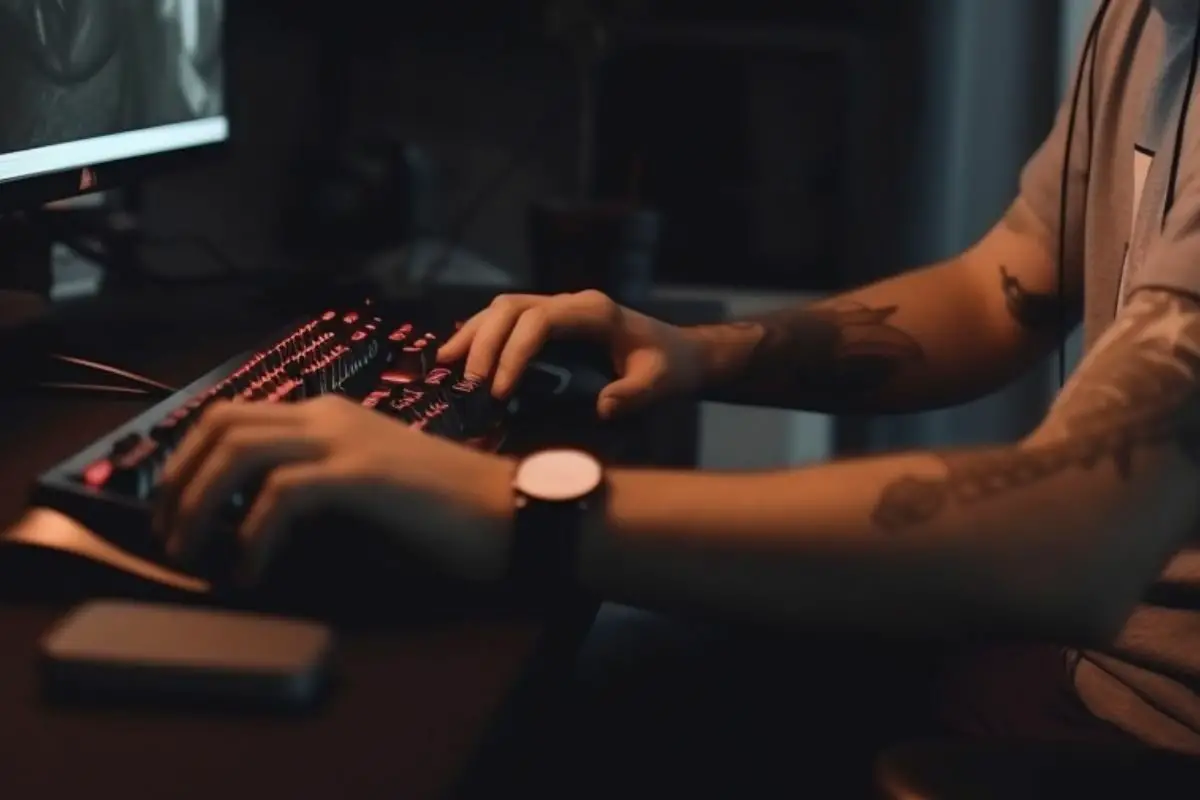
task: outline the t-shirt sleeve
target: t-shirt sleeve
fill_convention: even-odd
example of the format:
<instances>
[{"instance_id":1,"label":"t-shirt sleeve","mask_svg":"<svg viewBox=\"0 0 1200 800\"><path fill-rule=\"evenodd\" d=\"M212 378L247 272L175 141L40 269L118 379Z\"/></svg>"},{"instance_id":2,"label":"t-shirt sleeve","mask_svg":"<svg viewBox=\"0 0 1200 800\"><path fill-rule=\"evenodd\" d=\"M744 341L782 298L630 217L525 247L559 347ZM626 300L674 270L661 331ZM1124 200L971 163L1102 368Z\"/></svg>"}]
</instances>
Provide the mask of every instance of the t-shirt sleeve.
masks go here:
<instances>
[{"instance_id":1,"label":"t-shirt sleeve","mask_svg":"<svg viewBox=\"0 0 1200 800\"><path fill-rule=\"evenodd\" d=\"M1047 238L1046 243L1057 261L1063 214L1062 206L1063 172L1067 143L1071 138L1071 150L1067 180L1068 195L1065 244L1066 268L1069 274L1081 274L1084 248L1083 230L1090 158L1088 99L1090 81L1094 74L1100 83L1100 70L1083 69L1084 88L1080 93L1073 134L1069 136L1076 77L1079 73L1079 60L1085 55L1081 52L1076 60L1071 81L1048 135L1024 166L1020 174L1018 202L1040 222ZM1103 63L1103 52L1097 54ZM1103 40L1097 47L1103 50Z\"/></svg>"},{"instance_id":2,"label":"t-shirt sleeve","mask_svg":"<svg viewBox=\"0 0 1200 800\"><path fill-rule=\"evenodd\" d=\"M1184 132L1187 137L1178 166L1174 203L1165 221L1161 236L1149 244L1142 263L1130 278L1125 297L1141 289L1155 288L1172 290L1200 298L1200 129L1190 125L1192 132ZM1200 106L1200 97L1193 97L1193 107ZM1159 156L1169 158L1172 154L1168 151ZM1190 116L1194 116L1200 108L1196 108Z\"/></svg>"}]
</instances>

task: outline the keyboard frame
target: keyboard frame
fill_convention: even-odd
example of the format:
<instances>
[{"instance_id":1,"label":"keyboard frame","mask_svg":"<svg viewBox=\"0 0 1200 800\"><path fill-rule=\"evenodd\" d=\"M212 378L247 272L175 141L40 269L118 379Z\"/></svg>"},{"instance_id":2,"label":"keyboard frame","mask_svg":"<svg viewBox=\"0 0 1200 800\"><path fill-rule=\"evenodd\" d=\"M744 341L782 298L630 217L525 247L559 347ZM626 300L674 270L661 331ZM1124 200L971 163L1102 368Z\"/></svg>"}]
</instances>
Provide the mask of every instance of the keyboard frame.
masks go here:
<instances>
[{"instance_id":1,"label":"keyboard frame","mask_svg":"<svg viewBox=\"0 0 1200 800\"><path fill-rule=\"evenodd\" d=\"M152 531L148 504L125 495L88 487L79 478L86 468L108 456L114 443L132 433L145 434L159 421L242 366L257 353L270 348L313 319L311 314L298 317L261 339L257 345L232 356L179 389L172 395L149 407L44 472L37 478L31 491L29 506L55 509L99 534L113 544L133 554L156 560L162 557L159 541ZM506 429L500 429L492 436L464 443L491 451L503 451L508 438ZM411 310L382 306L381 310L409 318Z\"/></svg>"}]
</instances>

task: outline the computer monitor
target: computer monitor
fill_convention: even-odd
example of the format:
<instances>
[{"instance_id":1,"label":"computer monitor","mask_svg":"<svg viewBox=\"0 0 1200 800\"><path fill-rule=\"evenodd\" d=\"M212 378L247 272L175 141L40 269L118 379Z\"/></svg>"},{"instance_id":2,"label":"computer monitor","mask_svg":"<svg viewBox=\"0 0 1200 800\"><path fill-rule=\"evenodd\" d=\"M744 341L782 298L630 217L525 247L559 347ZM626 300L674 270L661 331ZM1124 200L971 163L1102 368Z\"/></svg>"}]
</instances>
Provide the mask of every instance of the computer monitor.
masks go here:
<instances>
[{"instance_id":1,"label":"computer monitor","mask_svg":"<svg viewBox=\"0 0 1200 800\"><path fill-rule=\"evenodd\" d=\"M227 143L230 125L226 111L225 0L0 0L0 211L39 208L45 203L118 187L177 161Z\"/></svg>"}]
</instances>

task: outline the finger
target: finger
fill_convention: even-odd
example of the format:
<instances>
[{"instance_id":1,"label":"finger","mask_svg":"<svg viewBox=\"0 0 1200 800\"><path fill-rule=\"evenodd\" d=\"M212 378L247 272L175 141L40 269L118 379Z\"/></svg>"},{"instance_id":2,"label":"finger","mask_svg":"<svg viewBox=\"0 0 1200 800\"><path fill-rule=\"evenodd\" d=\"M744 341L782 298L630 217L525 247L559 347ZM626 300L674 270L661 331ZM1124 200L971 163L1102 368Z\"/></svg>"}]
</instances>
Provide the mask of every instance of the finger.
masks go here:
<instances>
[{"instance_id":1,"label":"finger","mask_svg":"<svg viewBox=\"0 0 1200 800\"><path fill-rule=\"evenodd\" d=\"M500 353L519 317L527 306L516 305L515 302L502 305L495 305L486 315L475 334L466 359L465 370L468 374L480 378L489 378L493 375Z\"/></svg>"},{"instance_id":2,"label":"finger","mask_svg":"<svg viewBox=\"0 0 1200 800\"><path fill-rule=\"evenodd\" d=\"M615 415L633 410L647 403L661 393L663 377L667 372L660 356L650 353L645 354L635 353L624 363L621 377L611 382L602 389L597 400L597 413L603 419L610 419Z\"/></svg>"},{"instance_id":3,"label":"finger","mask_svg":"<svg viewBox=\"0 0 1200 800\"><path fill-rule=\"evenodd\" d=\"M556 296L553 303L547 305L546 310L548 324L555 335L567 334L583 337L597 337L605 339L611 335L622 311L608 296L597 290L586 290L581 292Z\"/></svg>"},{"instance_id":4,"label":"finger","mask_svg":"<svg viewBox=\"0 0 1200 800\"><path fill-rule=\"evenodd\" d=\"M608 384L597 399L596 412L601 419L608 420L623 413L631 411L648 400L650 393L640 381L623 378Z\"/></svg>"},{"instance_id":5,"label":"finger","mask_svg":"<svg viewBox=\"0 0 1200 800\"><path fill-rule=\"evenodd\" d=\"M210 406L184 438L164 466L161 481L165 484L174 484L187 477L190 469L225 431L234 426L245 425L291 425L299 421L300 415L299 406L291 404L257 403L221 401Z\"/></svg>"},{"instance_id":6,"label":"finger","mask_svg":"<svg viewBox=\"0 0 1200 800\"><path fill-rule=\"evenodd\" d=\"M265 480L238 531L242 554L237 576L244 583L252 583L258 580L283 539L298 520L329 504L339 484L337 466L327 461L311 461L284 465L272 470Z\"/></svg>"},{"instance_id":7,"label":"finger","mask_svg":"<svg viewBox=\"0 0 1200 800\"><path fill-rule=\"evenodd\" d=\"M232 428L242 426L267 427L277 431L282 427L293 427L299 422L300 414L297 406L223 401L210 407L183 440L165 464L160 478L152 523L155 530L162 534L169 532L168 518L173 515L182 487L186 486L215 443Z\"/></svg>"},{"instance_id":8,"label":"finger","mask_svg":"<svg viewBox=\"0 0 1200 800\"><path fill-rule=\"evenodd\" d=\"M489 311L485 310L477 313L465 322L437 352L437 360L441 363L448 363L461 360L466 357L476 332Z\"/></svg>"},{"instance_id":9,"label":"finger","mask_svg":"<svg viewBox=\"0 0 1200 800\"><path fill-rule=\"evenodd\" d=\"M498 398L506 397L518 381L528 364L544 346L550 332L545 313L541 306L533 306L525 311L516 321L499 356L492 387L493 394Z\"/></svg>"},{"instance_id":10,"label":"finger","mask_svg":"<svg viewBox=\"0 0 1200 800\"><path fill-rule=\"evenodd\" d=\"M210 530L217 516L236 493L252 484L254 478L282 464L320 459L329 447L325 441L304 437L281 438L275 429L259 427L239 429L222 438L213 448L190 482L183 488L172 516L165 521L169 531L166 551L173 557L183 560L191 558L203 546L202 535Z\"/></svg>"}]
</instances>

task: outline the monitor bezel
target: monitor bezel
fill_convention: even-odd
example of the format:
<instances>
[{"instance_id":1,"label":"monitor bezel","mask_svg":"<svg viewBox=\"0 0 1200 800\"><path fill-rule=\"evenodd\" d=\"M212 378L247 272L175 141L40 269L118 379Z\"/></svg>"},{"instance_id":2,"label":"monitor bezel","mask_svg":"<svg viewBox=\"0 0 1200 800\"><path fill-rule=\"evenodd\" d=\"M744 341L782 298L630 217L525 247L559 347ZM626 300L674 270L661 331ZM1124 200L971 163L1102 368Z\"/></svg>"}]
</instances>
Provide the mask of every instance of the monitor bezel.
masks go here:
<instances>
[{"instance_id":1,"label":"monitor bezel","mask_svg":"<svg viewBox=\"0 0 1200 800\"><path fill-rule=\"evenodd\" d=\"M115 191L164 173L196 166L225 153L230 147L235 136L230 88L233 84L231 58L232 11L236 4L225 0L220 47L222 56L224 107L222 116L228 125L228 132L223 140L131 158L101 162L0 183L0 214L38 210L51 203L67 201L93 194ZM86 169L92 172L91 185L81 190Z\"/></svg>"}]
</instances>

